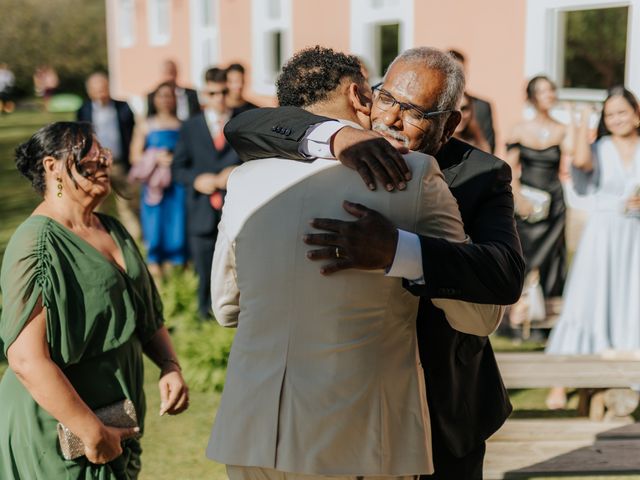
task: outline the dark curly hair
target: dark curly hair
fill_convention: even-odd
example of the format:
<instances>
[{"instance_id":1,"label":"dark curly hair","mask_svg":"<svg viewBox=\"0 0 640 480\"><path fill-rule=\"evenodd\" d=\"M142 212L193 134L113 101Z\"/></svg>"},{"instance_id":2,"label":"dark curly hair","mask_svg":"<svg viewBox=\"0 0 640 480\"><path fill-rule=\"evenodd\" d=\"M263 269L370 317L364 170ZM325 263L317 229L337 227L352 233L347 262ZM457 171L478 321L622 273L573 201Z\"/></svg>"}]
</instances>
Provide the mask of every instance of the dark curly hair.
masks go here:
<instances>
[{"instance_id":1,"label":"dark curly hair","mask_svg":"<svg viewBox=\"0 0 640 480\"><path fill-rule=\"evenodd\" d=\"M327 99L331 93L335 90L343 79L348 78L355 83L362 84L364 80L359 59L355 56L342 53L316 45L316 46L299 51L285 64L276 83L278 100L281 106L287 106L306 107Z\"/></svg>"},{"instance_id":2,"label":"dark curly hair","mask_svg":"<svg viewBox=\"0 0 640 480\"><path fill-rule=\"evenodd\" d=\"M41 128L28 140L17 147L15 151L15 164L20 173L30 181L36 192L42 195L45 193L45 173L43 161L45 157L50 156L65 162L67 174L73 179L71 172L72 165L82 174L82 169L79 161L86 156L92 147L94 131L90 123L84 122L55 122Z\"/></svg>"}]
</instances>

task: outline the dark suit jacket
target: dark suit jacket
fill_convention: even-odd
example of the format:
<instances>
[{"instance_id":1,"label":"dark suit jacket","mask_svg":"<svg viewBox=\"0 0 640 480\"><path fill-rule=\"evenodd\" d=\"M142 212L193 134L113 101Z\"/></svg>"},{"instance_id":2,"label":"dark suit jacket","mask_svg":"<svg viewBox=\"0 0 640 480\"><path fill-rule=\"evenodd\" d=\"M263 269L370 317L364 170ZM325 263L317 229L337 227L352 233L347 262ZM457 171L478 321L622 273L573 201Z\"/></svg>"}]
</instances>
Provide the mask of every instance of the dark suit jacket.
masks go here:
<instances>
[{"instance_id":1,"label":"dark suit jacket","mask_svg":"<svg viewBox=\"0 0 640 480\"><path fill-rule=\"evenodd\" d=\"M184 88L187 98L188 105L189 117L190 118L197 114L201 112L201 108L200 104L196 90L188 88ZM150 92L147 96L147 116L149 117L157 113L155 107L153 103L153 92Z\"/></svg>"},{"instance_id":2,"label":"dark suit jacket","mask_svg":"<svg viewBox=\"0 0 640 480\"><path fill-rule=\"evenodd\" d=\"M218 173L227 167L240 163L238 156L228 143L219 152L214 146L204 114L200 113L182 124L179 139L175 149L172 167L172 174L175 181L184 185L187 190L187 227L189 235L207 236L212 235L216 232L221 213L213 208L210 203L209 196L198 192L193 188L194 178L203 173Z\"/></svg>"},{"instance_id":3,"label":"dark suit jacket","mask_svg":"<svg viewBox=\"0 0 640 480\"><path fill-rule=\"evenodd\" d=\"M495 152L495 134L493 124L492 111L491 104L484 100L469 95L469 97L473 103L474 115L478 123L485 138L489 144L492 152Z\"/></svg>"},{"instance_id":4,"label":"dark suit jacket","mask_svg":"<svg viewBox=\"0 0 640 480\"><path fill-rule=\"evenodd\" d=\"M450 298L479 303L508 305L517 301L521 292L524 275L524 262L514 220L513 201L510 184L512 172L506 163L463 142L452 138L436 156L446 180L458 202L466 231L473 244L454 244L435 238L421 237L425 286L405 286L421 298L418 320L418 339L425 373L432 423L441 432L448 450L460 457L470 452L499 428L511 412L511 406L488 338L459 333L450 327L442 311L432 305L430 298ZM258 109L241 114L226 125L224 133L243 161L275 155L293 159L306 160L298 151L298 144L310 125L327 120L296 108L285 107L278 109Z\"/></svg>"},{"instance_id":5,"label":"dark suit jacket","mask_svg":"<svg viewBox=\"0 0 640 480\"><path fill-rule=\"evenodd\" d=\"M120 134L122 150L122 158L118 159L127 169L130 167L129 157L130 153L130 145L133 133L135 122L134 115L127 103L123 101L112 100L116 109ZM76 113L76 120L93 123L93 105L91 100L86 100Z\"/></svg>"}]
</instances>

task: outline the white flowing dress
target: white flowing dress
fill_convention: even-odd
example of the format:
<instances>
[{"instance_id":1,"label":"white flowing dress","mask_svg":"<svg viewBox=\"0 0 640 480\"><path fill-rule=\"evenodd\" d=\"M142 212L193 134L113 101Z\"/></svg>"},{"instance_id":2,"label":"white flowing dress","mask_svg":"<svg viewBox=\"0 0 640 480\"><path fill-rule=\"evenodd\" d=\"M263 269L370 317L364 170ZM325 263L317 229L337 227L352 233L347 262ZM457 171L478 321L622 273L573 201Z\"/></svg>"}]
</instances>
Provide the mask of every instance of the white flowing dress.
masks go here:
<instances>
[{"instance_id":1,"label":"white flowing dress","mask_svg":"<svg viewBox=\"0 0 640 480\"><path fill-rule=\"evenodd\" d=\"M640 188L640 147L636 149L632 165L625 167L615 146L610 137L603 137L594 146L594 161L597 161L598 179L591 201L591 212L575 255L564 294L564 308L557 325L552 332L545 352L552 354L597 354L607 350L626 351L640 350L640 215L625 212L624 202Z\"/></svg>"}]
</instances>

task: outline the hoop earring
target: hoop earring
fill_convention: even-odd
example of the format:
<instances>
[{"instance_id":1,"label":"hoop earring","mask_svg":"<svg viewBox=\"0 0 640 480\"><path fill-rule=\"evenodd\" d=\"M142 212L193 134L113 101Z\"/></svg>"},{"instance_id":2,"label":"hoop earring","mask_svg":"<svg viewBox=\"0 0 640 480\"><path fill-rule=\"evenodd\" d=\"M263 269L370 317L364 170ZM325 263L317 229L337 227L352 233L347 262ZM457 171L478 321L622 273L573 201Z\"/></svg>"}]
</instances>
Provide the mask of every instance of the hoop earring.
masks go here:
<instances>
[{"instance_id":1,"label":"hoop earring","mask_svg":"<svg viewBox=\"0 0 640 480\"><path fill-rule=\"evenodd\" d=\"M60 198L62 197L62 190L63 188L62 179L61 177L57 177L56 180L58 182L57 185L57 197Z\"/></svg>"}]
</instances>

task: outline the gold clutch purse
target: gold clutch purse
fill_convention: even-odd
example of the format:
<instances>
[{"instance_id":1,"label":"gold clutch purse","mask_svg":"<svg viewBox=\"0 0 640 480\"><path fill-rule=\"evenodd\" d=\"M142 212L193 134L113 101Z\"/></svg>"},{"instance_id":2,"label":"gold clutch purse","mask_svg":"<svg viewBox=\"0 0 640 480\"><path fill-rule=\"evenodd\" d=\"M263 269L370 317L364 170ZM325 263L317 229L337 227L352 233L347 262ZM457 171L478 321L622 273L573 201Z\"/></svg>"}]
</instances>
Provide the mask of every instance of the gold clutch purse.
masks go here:
<instances>
[{"instance_id":1,"label":"gold clutch purse","mask_svg":"<svg viewBox=\"0 0 640 480\"><path fill-rule=\"evenodd\" d=\"M122 428L134 428L138 426L137 416L133 402L129 398L93 411L97 417L107 426ZM63 457L67 460L73 460L84 455L84 446L81 440L66 427L62 424L58 422L57 427L58 437Z\"/></svg>"}]
</instances>

